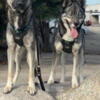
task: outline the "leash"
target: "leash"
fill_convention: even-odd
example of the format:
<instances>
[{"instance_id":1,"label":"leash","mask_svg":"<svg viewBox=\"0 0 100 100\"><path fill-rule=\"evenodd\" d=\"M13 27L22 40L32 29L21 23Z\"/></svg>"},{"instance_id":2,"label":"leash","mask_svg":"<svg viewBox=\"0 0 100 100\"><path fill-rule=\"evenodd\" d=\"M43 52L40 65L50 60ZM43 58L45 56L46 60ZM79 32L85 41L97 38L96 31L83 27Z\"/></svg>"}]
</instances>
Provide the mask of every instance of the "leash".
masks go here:
<instances>
[{"instance_id":1,"label":"leash","mask_svg":"<svg viewBox=\"0 0 100 100\"><path fill-rule=\"evenodd\" d=\"M36 36L36 42L37 46L36 44L37 48L37 66L35 68L35 75L37 76L40 83L41 88L44 92L45 90L44 83L43 82L41 74L40 61L40 54L39 47L38 38Z\"/></svg>"}]
</instances>

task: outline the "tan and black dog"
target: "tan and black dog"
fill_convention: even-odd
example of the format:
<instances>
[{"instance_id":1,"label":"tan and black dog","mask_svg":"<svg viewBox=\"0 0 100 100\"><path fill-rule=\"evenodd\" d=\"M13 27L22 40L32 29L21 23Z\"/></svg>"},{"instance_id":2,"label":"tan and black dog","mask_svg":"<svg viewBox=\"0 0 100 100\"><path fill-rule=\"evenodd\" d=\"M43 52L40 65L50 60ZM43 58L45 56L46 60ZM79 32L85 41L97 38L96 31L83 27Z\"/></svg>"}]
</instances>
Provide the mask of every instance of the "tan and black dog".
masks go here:
<instances>
[{"instance_id":1,"label":"tan and black dog","mask_svg":"<svg viewBox=\"0 0 100 100\"><path fill-rule=\"evenodd\" d=\"M76 2L72 0L64 0L63 3L62 7L62 11L61 15L59 19L59 25L58 29L59 31L55 37L54 47L56 52L56 58L53 65L52 64L52 68L50 76L48 82L48 84L50 84L54 83L54 74L56 71L55 66L56 68L58 61L59 63L59 58L61 61L62 73L61 78L61 82L64 82L65 80L65 69L64 60L66 59L65 56L66 55L68 54L66 53L72 53L73 55L73 64L72 81L72 88L78 87L79 85L78 78L78 74L79 76L80 81L84 80L83 79L82 71L84 63L84 31L81 27L84 22L85 16L85 0L81 0Z\"/></svg>"},{"instance_id":2,"label":"tan and black dog","mask_svg":"<svg viewBox=\"0 0 100 100\"><path fill-rule=\"evenodd\" d=\"M35 30L34 17L34 15L32 5L32 1L30 0L7 0L8 10L8 21L6 37L8 46L8 51L7 49L8 57L8 78L7 83L4 89L4 93L8 93L11 92L12 88L16 81L20 71L21 63L22 53L22 49L25 48L27 52L27 60L29 67L29 77L28 88L28 92L33 96L36 91L34 79L35 79L34 73L35 63L35 46L36 48L35 34L37 34ZM16 64L16 69L15 74L13 79L12 75L13 77L13 70L12 70L14 66L14 61Z\"/></svg>"}]
</instances>

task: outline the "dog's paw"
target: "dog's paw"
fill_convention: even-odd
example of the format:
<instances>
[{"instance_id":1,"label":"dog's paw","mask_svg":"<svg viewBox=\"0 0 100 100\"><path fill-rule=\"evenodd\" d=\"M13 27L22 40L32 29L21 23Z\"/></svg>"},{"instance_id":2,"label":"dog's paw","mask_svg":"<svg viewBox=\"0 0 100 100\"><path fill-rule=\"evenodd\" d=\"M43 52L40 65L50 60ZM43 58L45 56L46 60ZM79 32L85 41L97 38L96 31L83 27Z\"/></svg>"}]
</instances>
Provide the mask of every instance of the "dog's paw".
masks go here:
<instances>
[{"instance_id":1,"label":"dog's paw","mask_svg":"<svg viewBox=\"0 0 100 100\"><path fill-rule=\"evenodd\" d=\"M73 83L72 86L73 89L78 87L80 85L77 83Z\"/></svg>"},{"instance_id":2,"label":"dog's paw","mask_svg":"<svg viewBox=\"0 0 100 100\"><path fill-rule=\"evenodd\" d=\"M11 92L12 90L12 86L6 86L4 89L3 93L6 94Z\"/></svg>"},{"instance_id":3,"label":"dog's paw","mask_svg":"<svg viewBox=\"0 0 100 100\"><path fill-rule=\"evenodd\" d=\"M32 94L32 96L36 94L36 91L35 86L28 86L27 91L31 96Z\"/></svg>"},{"instance_id":4,"label":"dog's paw","mask_svg":"<svg viewBox=\"0 0 100 100\"><path fill-rule=\"evenodd\" d=\"M54 79L49 79L47 83L49 85L54 84Z\"/></svg>"},{"instance_id":5,"label":"dog's paw","mask_svg":"<svg viewBox=\"0 0 100 100\"><path fill-rule=\"evenodd\" d=\"M75 76L72 80L72 88L77 88L79 85L78 81L76 77Z\"/></svg>"}]
</instances>

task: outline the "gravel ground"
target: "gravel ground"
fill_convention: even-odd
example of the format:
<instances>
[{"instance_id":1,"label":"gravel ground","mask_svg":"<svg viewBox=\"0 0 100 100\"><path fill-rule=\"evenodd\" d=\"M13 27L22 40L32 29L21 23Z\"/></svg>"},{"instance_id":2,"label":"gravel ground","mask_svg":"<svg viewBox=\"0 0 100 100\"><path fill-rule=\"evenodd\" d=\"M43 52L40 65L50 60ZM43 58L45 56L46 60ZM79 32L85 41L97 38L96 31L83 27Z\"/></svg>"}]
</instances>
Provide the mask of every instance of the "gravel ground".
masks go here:
<instances>
[{"instance_id":1,"label":"gravel ground","mask_svg":"<svg viewBox=\"0 0 100 100\"><path fill-rule=\"evenodd\" d=\"M100 100L100 71L98 72L95 73L97 74L90 76L92 77L89 77L81 84L79 88L73 89L69 89L71 90L67 91L64 93L58 96L57 95L57 100Z\"/></svg>"}]
</instances>

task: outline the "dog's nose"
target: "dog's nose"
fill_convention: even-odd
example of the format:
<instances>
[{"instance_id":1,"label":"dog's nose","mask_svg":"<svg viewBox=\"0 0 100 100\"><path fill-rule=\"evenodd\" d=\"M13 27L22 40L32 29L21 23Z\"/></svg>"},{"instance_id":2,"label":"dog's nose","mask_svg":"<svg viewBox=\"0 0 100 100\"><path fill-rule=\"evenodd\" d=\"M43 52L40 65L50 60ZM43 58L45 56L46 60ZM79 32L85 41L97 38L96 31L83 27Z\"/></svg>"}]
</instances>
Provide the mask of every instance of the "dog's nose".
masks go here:
<instances>
[{"instance_id":1,"label":"dog's nose","mask_svg":"<svg viewBox=\"0 0 100 100\"><path fill-rule=\"evenodd\" d=\"M23 2L19 2L16 4L20 7L23 7Z\"/></svg>"},{"instance_id":2,"label":"dog's nose","mask_svg":"<svg viewBox=\"0 0 100 100\"><path fill-rule=\"evenodd\" d=\"M77 25L78 27L78 23L77 22L74 23L76 27Z\"/></svg>"},{"instance_id":3,"label":"dog's nose","mask_svg":"<svg viewBox=\"0 0 100 100\"><path fill-rule=\"evenodd\" d=\"M18 7L23 8L24 4L23 6L23 2L13 2L12 5L16 10Z\"/></svg>"}]
</instances>

